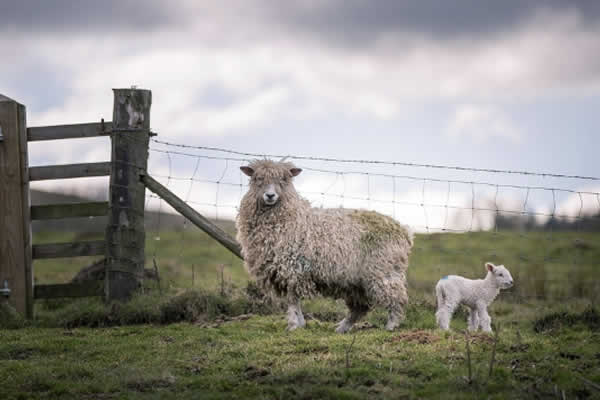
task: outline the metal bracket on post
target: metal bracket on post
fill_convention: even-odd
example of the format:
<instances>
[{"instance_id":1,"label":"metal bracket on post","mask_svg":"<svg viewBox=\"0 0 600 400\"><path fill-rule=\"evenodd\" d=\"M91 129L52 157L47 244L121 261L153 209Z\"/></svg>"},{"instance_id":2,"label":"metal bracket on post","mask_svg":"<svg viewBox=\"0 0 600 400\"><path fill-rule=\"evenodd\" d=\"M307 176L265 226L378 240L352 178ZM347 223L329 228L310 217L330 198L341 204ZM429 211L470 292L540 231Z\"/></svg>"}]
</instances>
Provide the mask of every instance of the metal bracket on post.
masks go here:
<instances>
[{"instance_id":1,"label":"metal bracket on post","mask_svg":"<svg viewBox=\"0 0 600 400\"><path fill-rule=\"evenodd\" d=\"M2 133L2 126L0 126L0 142L3 142L4 141L4 137Z\"/></svg>"},{"instance_id":2,"label":"metal bracket on post","mask_svg":"<svg viewBox=\"0 0 600 400\"><path fill-rule=\"evenodd\" d=\"M8 285L8 281L4 279L4 283L2 288L0 288L0 295L4 296L7 300L10 296L11 291Z\"/></svg>"}]
</instances>

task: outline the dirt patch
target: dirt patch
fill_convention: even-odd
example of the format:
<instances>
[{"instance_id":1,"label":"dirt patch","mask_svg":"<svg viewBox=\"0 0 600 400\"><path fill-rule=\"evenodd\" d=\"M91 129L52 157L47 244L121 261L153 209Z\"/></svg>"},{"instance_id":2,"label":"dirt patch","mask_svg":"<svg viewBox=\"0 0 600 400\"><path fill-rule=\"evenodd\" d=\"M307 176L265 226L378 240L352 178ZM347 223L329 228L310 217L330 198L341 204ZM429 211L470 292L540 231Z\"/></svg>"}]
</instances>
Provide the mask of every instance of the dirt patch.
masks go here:
<instances>
[{"instance_id":1,"label":"dirt patch","mask_svg":"<svg viewBox=\"0 0 600 400\"><path fill-rule=\"evenodd\" d=\"M413 331L401 332L396 336L392 338L392 342L405 342L421 344L429 344L437 342L442 339L439 336L428 331L422 330Z\"/></svg>"},{"instance_id":2,"label":"dirt patch","mask_svg":"<svg viewBox=\"0 0 600 400\"><path fill-rule=\"evenodd\" d=\"M23 392L27 392L32 393L32 392L39 393L47 392L52 389L52 385L46 382L38 381L34 379L34 380L23 385L21 385L21 389Z\"/></svg>"},{"instance_id":3,"label":"dirt patch","mask_svg":"<svg viewBox=\"0 0 600 400\"><path fill-rule=\"evenodd\" d=\"M0 353L0 359L7 360L24 360L41 353L40 349L31 347L18 347L9 350L5 352Z\"/></svg>"},{"instance_id":4,"label":"dirt patch","mask_svg":"<svg viewBox=\"0 0 600 400\"><path fill-rule=\"evenodd\" d=\"M266 376L270 374L270 372L266 369L250 365L244 371L244 375L245 375L247 379L253 380L254 379L258 379Z\"/></svg>"},{"instance_id":5,"label":"dirt patch","mask_svg":"<svg viewBox=\"0 0 600 400\"><path fill-rule=\"evenodd\" d=\"M282 352L285 354L318 354L316 353L322 354L329 353L329 347L325 345L313 344L308 345L294 348L290 350Z\"/></svg>"},{"instance_id":6,"label":"dirt patch","mask_svg":"<svg viewBox=\"0 0 600 400\"><path fill-rule=\"evenodd\" d=\"M244 321L249 319L255 315L253 314L244 314L240 315L231 317L227 316L223 316L210 323L198 323L201 327L206 328L216 328L227 322L240 321Z\"/></svg>"},{"instance_id":7,"label":"dirt patch","mask_svg":"<svg viewBox=\"0 0 600 400\"><path fill-rule=\"evenodd\" d=\"M559 352L559 356L562 358L567 358L565 359L573 360L580 359L581 357L580 355L568 352L561 352L563 351Z\"/></svg>"},{"instance_id":8,"label":"dirt patch","mask_svg":"<svg viewBox=\"0 0 600 400\"><path fill-rule=\"evenodd\" d=\"M367 321L365 321L360 323L354 325L354 326L352 329L357 331L362 330L366 330L378 328L373 324Z\"/></svg>"},{"instance_id":9,"label":"dirt patch","mask_svg":"<svg viewBox=\"0 0 600 400\"><path fill-rule=\"evenodd\" d=\"M510 351L513 352L527 352L531 345L524 343L520 344L510 345Z\"/></svg>"},{"instance_id":10,"label":"dirt patch","mask_svg":"<svg viewBox=\"0 0 600 400\"><path fill-rule=\"evenodd\" d=\"M472 344L473 343L479 343L477 344L485 343L490 344L494 343L495 339L494 338L491 334L480 332L476 333L470 333L469 336Z\"/></svg>"},{"instance_id":11,"label":"dirt patch","mask_svg":"<svg viewBox=\"0 0 600 400\"><path fill-rule=\"evenodd\" d=\"M175 377L169 375L165 377L161 378L147 379L134 380L130 380L126 385L128 389L137 391L138 392L151 392L156 389L165 388L172 386L175 382Z\"/></svg>"}]
</instances>

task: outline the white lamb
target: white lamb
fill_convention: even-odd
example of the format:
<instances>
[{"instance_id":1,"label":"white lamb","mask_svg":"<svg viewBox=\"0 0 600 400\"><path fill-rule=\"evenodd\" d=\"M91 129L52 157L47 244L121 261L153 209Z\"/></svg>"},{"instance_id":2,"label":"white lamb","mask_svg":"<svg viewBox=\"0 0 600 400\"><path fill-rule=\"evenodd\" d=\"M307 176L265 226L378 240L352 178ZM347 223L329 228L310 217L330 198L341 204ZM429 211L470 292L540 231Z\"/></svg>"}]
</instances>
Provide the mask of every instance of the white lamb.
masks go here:
<instances>
[{"instance_id":1,"label":"white lamb","mask_svg":"<svg viewBox=\"0 0 600 400\"><path fill-rule=\"evenodd\" d=\"M502 265L496 266L489 262L485 264L487 272L486 278L473 280L454 275L445 276L436 284L437 305L436 320L441 329L448 330L452 314L460 303L469 307L468 327L469 331L475 331L479 328L486 332L491 332L491 319L488 313L487 308L497 296L501 289L510 288L513 284L513 279L509 271Z\"/></svg>"}]
</instances>

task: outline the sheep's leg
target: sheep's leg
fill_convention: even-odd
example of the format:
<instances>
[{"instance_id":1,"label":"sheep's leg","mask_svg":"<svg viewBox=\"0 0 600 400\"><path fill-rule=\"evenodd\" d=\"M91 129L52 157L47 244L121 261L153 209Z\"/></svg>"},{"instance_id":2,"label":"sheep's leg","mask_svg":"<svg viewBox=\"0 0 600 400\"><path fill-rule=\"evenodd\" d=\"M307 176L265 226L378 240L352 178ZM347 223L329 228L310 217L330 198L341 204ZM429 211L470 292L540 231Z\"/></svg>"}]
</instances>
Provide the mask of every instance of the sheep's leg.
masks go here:
<instances>
[{"instance_id":1,"label":"sheep's leg","mask_svg":"<svg viewBox=\"0 0 600 400\"><path fill-rule=\"evenodd\" d=\"M478 329L479 325L479 320L478 313L477 309L469 308L468 327L469 331L475 331Z\"/></svg>"},{"instance_id":2,"label":"sheep's leg","mask_svg":"<svg viewBox=\"0 0 600 400\"><path fill-rule=\"evenodd\" d=\"M350 310L349 314L343 320L338 323L335 331L338 333L345 333L349 331L355 323L363 317L368 311L368 307L355 307L357 306L350 307L349 305Z\"/></svg>"},{"instance_id":3,"label":"sheep's leg","mask_svg":"<svg viewBox=\"0 0 600 400\"><path fill-rule=\"evenodd\" d=\"M295 300L296 301L290 301L288 304L287 318L288 322L287 330L291 331L300 328L304 327L306 323L302 313L299 301Z\"/></svg>"},{"instance_id":4,"label":"sheep's leg","mask_svg":"<svg viewBox=\"0 0 600 400\"><path fill-rule=\"evenodd\" d=\"M405 317L404 313L402 309L390 309L388 313L388 319L385 328L389 331L393 331Z\"/></svg>"},{"instance_id":5,"label":"sheep's leg","mask_svg":"<svg viewBox=\"0 0 600 400\"><path fill-rule=\"evenodd\" d=\"M385 327L387 331L392 331L405 319L404 307L408 302L408 296L406 292L406 279L404 273L400 274L390 274L389 278L384 280L384 285L381 291L376 292L373 301L377 301L376 294L384 293L384 298L377 302L386 307L388 311L388 319Z\"/></svg>"},{"instance_id":6,"label":"sheep's leg","mask_svg":"<svg viewBox=\"0 0 600 400\"><path fill-rule=\"evenodd\" d=\"M296 311L299 324L299 327L305 327L306 324L305 319L303 315L303 313L301 309L301 304L299 300L296 305Z\"/></svg>"},{"instance_id":7,"label":"sheep's leg","mask_svg":"<svg viewBox=\"0 0 600 400\"><path fill-rule=\"evenodd\" d=\"M483 303L479 303L481 304L478 304L477 310L479 321L479 325L484 332L492 332L491 325L491 318L488 313L487 308L487 306Z\"/></svg>"}]
</instances>

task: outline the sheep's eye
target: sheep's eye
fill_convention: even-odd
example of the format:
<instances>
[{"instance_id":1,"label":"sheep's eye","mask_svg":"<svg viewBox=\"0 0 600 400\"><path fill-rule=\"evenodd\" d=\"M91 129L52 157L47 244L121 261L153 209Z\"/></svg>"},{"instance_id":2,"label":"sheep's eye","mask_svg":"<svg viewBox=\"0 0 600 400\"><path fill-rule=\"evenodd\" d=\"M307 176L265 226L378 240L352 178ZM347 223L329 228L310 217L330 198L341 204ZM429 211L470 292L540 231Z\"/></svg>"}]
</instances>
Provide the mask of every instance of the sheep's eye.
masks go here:
<instances>
[{"instance_id":1,"label":"sheep's eye","mask_svg":"<svg viewBox=\"0 0 600 400\"><path fill-rule=\"evenodd\" d=\"M497 274L501 277L503 277L503 273L501 273Z\"/></svg>"}]
</instances>

